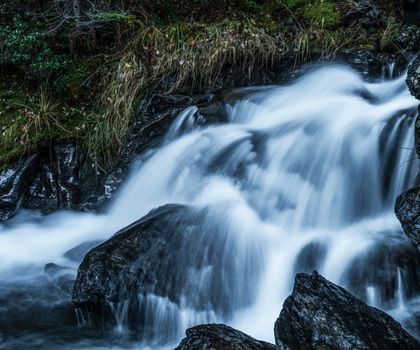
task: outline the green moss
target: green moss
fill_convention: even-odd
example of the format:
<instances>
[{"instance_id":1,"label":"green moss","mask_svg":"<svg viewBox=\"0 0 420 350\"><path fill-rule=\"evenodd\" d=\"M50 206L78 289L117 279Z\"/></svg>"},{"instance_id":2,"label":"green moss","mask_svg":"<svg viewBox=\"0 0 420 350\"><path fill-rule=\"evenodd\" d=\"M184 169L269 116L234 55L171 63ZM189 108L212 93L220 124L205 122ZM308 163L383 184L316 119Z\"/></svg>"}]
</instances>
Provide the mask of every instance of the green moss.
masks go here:
<instances>
[{"instance_id":1,"label":"green moss","mask_svg":"<svg viewBox=\"0 0 420 350\"><path fill-rule=\"evenodd\" d=\"M324 0L320 0L309 2L303 9L303 17L307 22L316 27L320 28L324 28L328 29L337 26L340 22L340 15L336 10L331 2Z\"/></svg>"}]
</instances>

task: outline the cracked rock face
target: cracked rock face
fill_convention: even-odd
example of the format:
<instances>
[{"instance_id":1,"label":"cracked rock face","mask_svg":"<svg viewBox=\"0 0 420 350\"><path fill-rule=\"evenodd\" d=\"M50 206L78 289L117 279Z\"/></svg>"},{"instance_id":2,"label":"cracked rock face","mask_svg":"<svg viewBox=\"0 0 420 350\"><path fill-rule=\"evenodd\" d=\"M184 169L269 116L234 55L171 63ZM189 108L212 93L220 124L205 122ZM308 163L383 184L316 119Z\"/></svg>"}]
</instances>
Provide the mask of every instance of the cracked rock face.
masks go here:
<instances>
[{"instance_id":1,"label":"cracked rock face","mask_svg":"<svg viewBox=\"0 0 420 350\"><path fill-rule=\"evenodd\" d=\"M315 272L311 275L301 273L297 274L292 294L286 299L279 317L275 325L275 336L277 348L282 350L343 349L397 350L420 349L420 343L403 329L400 324L387 314L366 304L341 287L335 285Z\"/></svg>"}]
</instances>

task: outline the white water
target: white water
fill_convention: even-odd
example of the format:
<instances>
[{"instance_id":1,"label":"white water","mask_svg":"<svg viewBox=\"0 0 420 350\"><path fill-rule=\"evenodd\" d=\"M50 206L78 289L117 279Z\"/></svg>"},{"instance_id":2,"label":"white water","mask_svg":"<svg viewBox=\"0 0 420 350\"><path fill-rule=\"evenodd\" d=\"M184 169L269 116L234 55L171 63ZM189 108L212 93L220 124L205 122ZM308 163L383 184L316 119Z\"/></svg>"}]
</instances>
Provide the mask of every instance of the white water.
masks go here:
<instances>
[{"instance_id":1,"label":"white water","mask_svg":"<svg viewBox=\"0 0 420 350\"><path fill-rule=\"evenodd\" d=\"M147 158L136 163L118 196L104 215L63 212L46 217L25 218L23 214L9 225L0 226L0 283L24 281L40 273L45 263L52 262L77 267L61 256L65 251L84 241L107 238L119 229L140 218L153 208L169 203L181 203L210 210L211 223L201 228L202 234L190 249L199 257L213 241L219 241L221 249L209 256L206 268L191 272L191 281L181 287L185 300L179 306L164 297L154 295L138 296L146 324L152 329L148 344L175 342L182 337L186 327L205 322L225 322L255 337L273 341L273 324L281 309L284 299L290 294L296 271L316 269L331 281L341 284L377 307L390 311L402 322L420 310L405 307L411 301L402 297L403 281L400 268L388 260L386 268L399 279L393 296L383 299L374 271L384 266L368 266L371 275L354 283L355 262L366 262L378 246L409 246L393 213L393 204L397 195L413 185L417 167L413 147L412 133L413 109L418 105L405 88L404 77L381 83L367 83L355 72L340 66L330 66L310 72L292 85L253 91L245 98L227 107L230 121L225 125L202 128L194 127L197 110L193 107L185 111L173 125L164 144ZM118 332L125 333L128 304L113 305ZM197 311L198 292L218 295L225 300L198 300L204 305ZM182 260L173 272L184 267ZM218 302L228 304L223 311ZM419 287L420 281L412 282Z\"/></svg>"}]
</instances>

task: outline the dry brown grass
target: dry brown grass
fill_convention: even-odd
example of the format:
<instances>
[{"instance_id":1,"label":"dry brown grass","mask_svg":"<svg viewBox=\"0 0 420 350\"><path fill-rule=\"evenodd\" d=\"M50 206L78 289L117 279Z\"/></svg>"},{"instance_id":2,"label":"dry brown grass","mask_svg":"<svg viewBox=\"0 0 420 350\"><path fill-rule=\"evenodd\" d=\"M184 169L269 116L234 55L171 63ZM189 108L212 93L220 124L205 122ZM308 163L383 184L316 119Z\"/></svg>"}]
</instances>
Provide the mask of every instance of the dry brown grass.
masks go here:
<instances>
[{"instance_id":1,"label":"dry brown grass","mask_svg":"<svg viewBox=\"0 0 420 350\"><path fill-rule=\"evenodd\" d=\"M97 124L89 140L89 146L92 152L107 166L111 165L122 146L134 112L135 103L140 93L158 84L170 75L175 81L166 93L170 93L186 84L203 89L211 88L225 64L237 64L246 69L252 70L256 65L268 67L281 58L288 49L282 36L273 36L266 33L263 29L237 22L224 22L219 24L205 25L176 24L163 28L152 26L143 26L118 55L118 59L105 78L104 91L102 95L102 102L105 111L99 122L97 117L93 119Z\"/></svg>"}]
</instances>

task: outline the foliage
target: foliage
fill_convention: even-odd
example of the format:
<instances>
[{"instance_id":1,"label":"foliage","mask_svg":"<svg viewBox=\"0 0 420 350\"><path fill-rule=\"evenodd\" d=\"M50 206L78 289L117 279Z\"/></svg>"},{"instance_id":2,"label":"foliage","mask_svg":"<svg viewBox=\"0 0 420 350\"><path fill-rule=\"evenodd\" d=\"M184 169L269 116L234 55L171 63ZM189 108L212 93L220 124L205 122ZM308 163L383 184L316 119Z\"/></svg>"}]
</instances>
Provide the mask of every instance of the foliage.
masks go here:
<instances>
[{"instance_id":1,"label":"foliage","mask_svg":"<svg viewBox=\"0 0 420 350\"><path fill-rule=\"evenodd\" d=\"M14 66L26 76L31 77L45 78L60 71L66 62L65 55L54 53L46 39L46 35L42 30L39 22L33 23L26 21L20 16L16 15L10 24L0 26L0 65L10 64Z\"/></svg>"},{"instance_id":2,"label":"foliage","mask_svg":"<svg viewBox=\"0 0 420 350\"><path fill-rule=\"evenodd\" d=\"M57 102L47 91L45 87L41 87L39 91L32 93L23 90L22 86L17 85L12 88L7 88L3 83L0 87L0 130L1 134L0 151L0 164L5 165L11 160L21 157L26 153L33 151L39 147L48 143L53 140L77 139L87 133L86 112Z\"/></svg>"}]
</instances>

